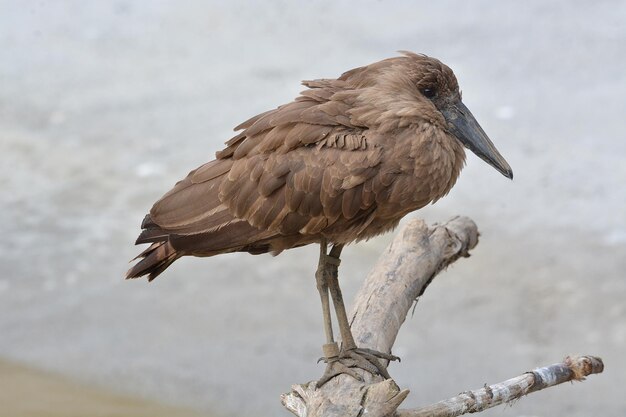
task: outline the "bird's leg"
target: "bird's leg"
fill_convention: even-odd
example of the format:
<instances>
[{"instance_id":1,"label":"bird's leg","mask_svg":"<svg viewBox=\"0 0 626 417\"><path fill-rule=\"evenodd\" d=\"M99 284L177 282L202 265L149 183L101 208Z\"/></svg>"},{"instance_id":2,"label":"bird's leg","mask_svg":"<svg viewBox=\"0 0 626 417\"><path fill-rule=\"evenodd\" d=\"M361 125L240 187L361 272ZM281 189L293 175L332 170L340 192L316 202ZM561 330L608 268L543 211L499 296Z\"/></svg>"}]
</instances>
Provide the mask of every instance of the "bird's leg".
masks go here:
<instances>
[{"instance_id":1,"label":"bird's leg","mask_svg":"<svg viewBox=\"0 0 626 417\"><path fill-rule=\"evenodd\" d=\"M357 347L352 334L338 280L338 267L340 262L339 258L343 245L334 245L329 254L325 256L326 260L325 271L326 284L330 292L333 302L342 340L342 347L338 357L333 358L326 357L327 368L324 374L317 383L318 388L338 374L346 373L359 380L363 379L350 368L357 367L374 374L379 374L386 378L390 378L385 366L378 359L393 360L399 360L396 356L369 349Z\"/></svg>"},{"instance_id":2,"label":"bird's leg","mask_svg":"<svg viewBox=\"0 0 626 417\"><path fill-rule=\"evenodd\" d=\"M341 290L338 281L338 268L340 261L340 254L344 245L333 245L328 257L337 261L333 264L330 264L328 268L327 278L327 282L333 302L340 331L343 350L351 350L357 347L350 329Z\"/></svg>"},{"instance_id":3,"label":"bird's leg","mask_svg":"<svg viewBox=\"0 0 626 417\"><path fill-rule=\"evenodd\" d=\"M334 268L335 272L339 263L338 253L334 258L327 254L327 240L324 237L320 242L320 255L318 267L316 274L317 287L320 294L322 306L326 344L323 345L324 360L327 364L326 370L322 377L317 381L317 386L320 387L325 383L335 376L344 373L348 374L357 379L361 379L357 373L339 360L340 352L338 345L334 340L333 333L330 309L328 279L329 274Z\"/></svg>"},{"instance_id":4,"label":"bird's leg","mask_svg":"<svg viewBox=\"0 0 626 417\"><path fill-rule=\"evenodd\" d=\"M317 270L315 275L317 286L320 296L323 314L324 328L326 339L326 343L323 347L324 355L327 360L333 357L337 357L339 352L337 344L334 340L330 310L329 295L326 274L327 241L323 237L320 243L320 256Z\"/></svg>"},{"instance_id":5,"label":"bird's leg","mask_svg":"<svg viewBox=\"0 0 626 417\"><path fill-rule=\"evenodd\" d=\"M382 365L379 359L391 361L400 359L393 355L380 352L371 349L361 348L357 347L352 334L338 280L338 262L329 266L330 270L328 274L327 282L334 305L341 336L342 342L340 357L354 360L356 366L373 374L377 373L386 378L390 378L385 366ZM334 245L329 254L329 258L334 258L338 260L342 249L344 245Z\"/></svg>"}]
</instances>

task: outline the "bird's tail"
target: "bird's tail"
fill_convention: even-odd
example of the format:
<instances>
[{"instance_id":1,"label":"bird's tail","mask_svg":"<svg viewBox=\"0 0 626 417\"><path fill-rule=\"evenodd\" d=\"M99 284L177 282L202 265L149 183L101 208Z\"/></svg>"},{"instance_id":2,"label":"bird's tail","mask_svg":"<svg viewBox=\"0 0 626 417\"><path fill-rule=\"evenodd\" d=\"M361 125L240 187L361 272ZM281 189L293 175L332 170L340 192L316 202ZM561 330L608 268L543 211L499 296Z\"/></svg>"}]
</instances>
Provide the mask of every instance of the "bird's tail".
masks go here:
<instances>
[{"instance_id":1,"label":"bird's tail","mask_svg":"<svg viewBox=\"0 0 626 417\"><path fill-rule=\"evenodd\" d=\"M149 282L151 281L164 271L170 264L183 255L176 251L169 241L159 241L153 243L135 258L132 260L140 259L140 261L131 268L126 274L126 279L134 278L138 278L147 274Z\"/></svg>"}]
</instances>

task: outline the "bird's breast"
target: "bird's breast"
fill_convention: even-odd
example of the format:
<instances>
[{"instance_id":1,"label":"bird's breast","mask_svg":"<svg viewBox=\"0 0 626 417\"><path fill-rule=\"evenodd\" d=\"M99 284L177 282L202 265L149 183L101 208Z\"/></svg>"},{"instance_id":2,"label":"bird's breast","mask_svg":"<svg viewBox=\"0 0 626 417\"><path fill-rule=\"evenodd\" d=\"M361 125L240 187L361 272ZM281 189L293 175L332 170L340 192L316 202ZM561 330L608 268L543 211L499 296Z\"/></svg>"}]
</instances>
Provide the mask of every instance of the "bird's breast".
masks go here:
<instances>
[{"instance_id":1,"label":"bird's breast","mask_svg":"<svg viewBox=\"0 0 626 417\"><path fill-rule=\"evenodd\" d=\"M389 160L393 161L396 166L397 175L392 185L392 189L389 198L390 211L404 214L418 209L445 196L454 185L464 164L465 154L463 147L455 138L451 137L444 131L427 126L427 127L417 131L414 136L399 140L391 151L393 154Z\"/></svg>"}]
</instances>

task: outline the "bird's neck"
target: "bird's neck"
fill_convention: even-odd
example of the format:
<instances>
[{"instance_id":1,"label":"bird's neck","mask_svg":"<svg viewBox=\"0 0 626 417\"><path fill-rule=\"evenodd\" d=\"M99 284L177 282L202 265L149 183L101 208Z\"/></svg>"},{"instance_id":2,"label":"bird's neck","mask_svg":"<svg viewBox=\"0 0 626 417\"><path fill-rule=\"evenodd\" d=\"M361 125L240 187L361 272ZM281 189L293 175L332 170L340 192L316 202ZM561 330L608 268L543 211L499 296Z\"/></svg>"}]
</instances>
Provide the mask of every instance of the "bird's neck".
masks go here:
<instances>
[{"instance_id":1,"label":"bird's neck","mask_svg":"<svg viewBox=\"0 0 626 417\"><path fill-rule=\"evenodd\" d=\"M427 204L436 201L447 194L454 185L465 162L465 153L464 148L458 140L443 130L433 125L426 123L417 128L415 138L411 141L410 156L413 163L413 174L419 185L416 197L419 203Z\"/></svg>"}]
</instances>

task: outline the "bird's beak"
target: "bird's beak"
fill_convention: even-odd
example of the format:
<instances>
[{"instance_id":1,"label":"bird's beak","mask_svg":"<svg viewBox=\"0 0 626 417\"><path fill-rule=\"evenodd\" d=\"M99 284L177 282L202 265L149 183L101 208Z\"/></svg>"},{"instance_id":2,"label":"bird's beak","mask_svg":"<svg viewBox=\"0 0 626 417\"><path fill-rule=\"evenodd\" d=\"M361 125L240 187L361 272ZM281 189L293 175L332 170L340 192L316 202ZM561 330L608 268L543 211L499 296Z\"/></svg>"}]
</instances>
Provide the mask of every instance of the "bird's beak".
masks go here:
<instances>
[{"instance_id":1,"label":"bird's beak","mask_svg":"<svg viewBox=\"0 0 626 417\"><path fill-rule=\"evenodd\" d=\"M509 179L513 179L513 173L511 167L499 152L478 123L468 108L460 100L455 103L451 104L441 111L447 121L450 132L466 147Z\"/></svg>"}]
</instances>

